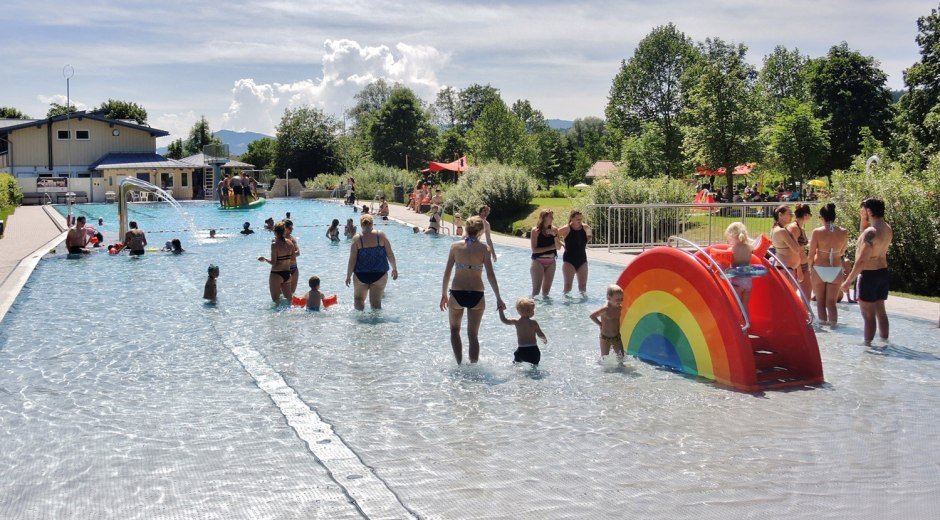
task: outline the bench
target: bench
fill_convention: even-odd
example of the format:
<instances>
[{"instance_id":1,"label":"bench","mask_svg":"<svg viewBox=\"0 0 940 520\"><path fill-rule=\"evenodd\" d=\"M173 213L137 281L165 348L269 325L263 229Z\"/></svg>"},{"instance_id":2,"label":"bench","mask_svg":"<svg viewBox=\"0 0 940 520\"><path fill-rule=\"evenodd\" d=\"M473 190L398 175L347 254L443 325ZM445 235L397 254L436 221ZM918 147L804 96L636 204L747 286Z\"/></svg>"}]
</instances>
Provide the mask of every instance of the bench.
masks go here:
<instances>
[{"instance_id":1,"label":"bench","mask_svg":"<svg viewBox=\"0 0 940 520\"><path fill-rule=\"evenodd\" d=\"M23 192L22 204L27 205L31 203L34 204L42 204L47 200L47 194L40 192Z\"/></svg>"},{"instance_id":2,"label":"bench","mask_svg":"<svg viewBox=\"0 0 940 520\"><path fill-rule=\"evenodd\" d=\"M74 191L74 198L76 202L79 202L79 199L82 199L82 201L87 203L89 200L86 192L82 191ZM66 193L60 192L56 194L56 202L61 204L64 200L67 202L68 197Z\"/></svg>"}]
</instances>

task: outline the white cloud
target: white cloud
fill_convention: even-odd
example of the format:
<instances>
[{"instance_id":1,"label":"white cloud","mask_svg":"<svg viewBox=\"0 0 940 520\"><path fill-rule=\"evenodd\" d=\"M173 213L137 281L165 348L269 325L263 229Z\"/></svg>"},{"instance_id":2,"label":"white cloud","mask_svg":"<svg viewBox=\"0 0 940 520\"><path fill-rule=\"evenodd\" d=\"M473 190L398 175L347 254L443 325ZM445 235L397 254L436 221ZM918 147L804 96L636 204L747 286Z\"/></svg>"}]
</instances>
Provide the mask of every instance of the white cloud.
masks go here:
<instances>
[{"instance_id":1,"label":"white cloud","mask_svg":"<svg viewBox=\"0 0 940 520\"><path fill-rule=\"evenodd\" d=\"M189 111L178 113L165 113L149 121L150 126L170 132L169 136L157 138L157 147L167 146L172 141L178 138L187 138L190 130L200 116L193 111Z\"/></svg>"},{"instance_id":2,"label":"white cloud","mask_svg":"<svg viewBox=\"0 0 940 520\"><path fill-rule=\"evenodd\" d=\"M50 96L39 94L41 95L37 95L37 100L44 105L48 106L54 103L64 106L69 103L80 111L90 108L86 104L73 98L69 99L66 95L60 94L55 94Z\"/></svg>"},{"instance_id":3,"label":"white cloud","mask_svg":"<svg viewBox=\"0 0 940 520\"><path fill-rule=\"evenodd\" d=\"M231 105L221 118L221 127L238 131L249 130L272 134L284 109L306 104L313 105L339 117L353 104L354 95L371 82L382 79L390 83L400 83L415 90L416 94L426 100L432 100L440 86L436 73L446 64L449 57L433 47L400 43L393 50L386 46L364 46L351 39L325 40L319 79L302 80L291 83L259 83L251 78L244 78L234 82Z\"/></svg>"}]
</instances>

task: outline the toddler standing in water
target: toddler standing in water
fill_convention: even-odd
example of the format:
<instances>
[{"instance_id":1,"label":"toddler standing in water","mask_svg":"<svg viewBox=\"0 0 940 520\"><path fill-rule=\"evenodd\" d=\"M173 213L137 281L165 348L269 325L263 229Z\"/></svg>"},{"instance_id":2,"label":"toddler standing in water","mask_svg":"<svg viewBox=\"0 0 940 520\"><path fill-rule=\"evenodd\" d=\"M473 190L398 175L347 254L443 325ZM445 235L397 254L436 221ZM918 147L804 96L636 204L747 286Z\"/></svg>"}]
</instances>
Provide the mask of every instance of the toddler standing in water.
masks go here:
<instances>
[{"instance_id":1,"label":"toddler standing in water","mask_svg":"<svg viewBox=\"0 0 940 520\"><path fill-rule=\"evenodd\" d=\"M324 295L319 291L320 279L316 276L312 276L309 280L310 291L308 291L304 297L306 300L306 307L308 310L319 311Z\"/></svg>"},{"instance_id":2,"label":"toddler standing in water","mask_svg":"<svg viewBox=\"0 0 940 520\"><path fill-rule=\"evenodd\" d=\"M507 319L503 309L499 309L500 318L503 323L515 326L516 330L518 347L514 353L514 363L527 362L537 366L540 361L540 351L537 345L536 336L547 344L547 338L535 320L531 319L534 315L535 309L535 302L532 298L520 297L516 303L516 308L521 318L513 320Z\"/></svg>"},{"instance_id":3,"label":"toddler standing in water","mask_svg":"<svg viewBox=\"0 0 940 520\"><path fill-rule=\"evenodd\" d=\"M740 267L750 266L751 256L754 250L753 242L748 237L747 230L743 223L739 222L733 222L727 228L725 233L728 244L731 245L732 260L731 261L731 274L733 274L733 268ZM739 297L745 310L749 309L748 303L752 288L752 277L748 275L746 276L732 276L729 278L731 283Z\"/></svg>"},{"instance_id":4,"label":"toddler standing in water","mask_svg":"<svg viewBox=\"0 0 940 520\"><path fill-rule=\"evenodd\" d=\"M203 298L211 303L215 303L217 298L217 285L216 280L219 276L220 270L218 266L211 264L208 268L208 278L205 285Z\"/></svg>"},{"instance_id":5,"label":"toddler standing in water","mask_svg":"<svg viewBox=\"0 0 940 520\"><path fill-rule=\"evenodd\" d=\"M605 305L590 315L590 319L600 327L600 348L602 357L608 356L612 346L618 358L622 361L624 354L623 345L620 330L620 320L623 301L623 289L616 284L608 285L607 294L607 301Z\"/></svg>"}]
</instances>

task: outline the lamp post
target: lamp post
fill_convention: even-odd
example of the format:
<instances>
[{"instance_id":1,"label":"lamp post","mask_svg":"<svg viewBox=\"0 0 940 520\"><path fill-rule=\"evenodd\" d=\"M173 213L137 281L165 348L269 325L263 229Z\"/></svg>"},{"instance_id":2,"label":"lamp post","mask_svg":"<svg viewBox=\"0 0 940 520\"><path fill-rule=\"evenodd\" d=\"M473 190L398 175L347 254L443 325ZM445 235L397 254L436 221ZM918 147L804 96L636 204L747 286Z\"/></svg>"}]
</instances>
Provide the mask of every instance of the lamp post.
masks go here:
<instances>
[{"instance_id":1,"label":"lamp post","mask_svg":"<svg viewBox=\"0 0 940 520\"><path fill-rule=\"evenodd\" d=\"M289 197L289 176L292 170L289 167L286 171L286 188L285 186L286 192L286 197Z\"/></svg>"},{"instance_id":2,"label":"lamp post","mask_svg":"<svg viewBox=\"0 0 940 520\"><path fill-rule=\"evenodd\" d=\"M67 82L67 103L66 107L67 125L68 136L67 149L68 172L68 176L70 179L71 175L70 149L72 138L70 123L70 115L71 111L70 102L70 79L74 74L74 69L71 65L67 65L63 67L62 73Z\"/></svg>"}]
</instances>

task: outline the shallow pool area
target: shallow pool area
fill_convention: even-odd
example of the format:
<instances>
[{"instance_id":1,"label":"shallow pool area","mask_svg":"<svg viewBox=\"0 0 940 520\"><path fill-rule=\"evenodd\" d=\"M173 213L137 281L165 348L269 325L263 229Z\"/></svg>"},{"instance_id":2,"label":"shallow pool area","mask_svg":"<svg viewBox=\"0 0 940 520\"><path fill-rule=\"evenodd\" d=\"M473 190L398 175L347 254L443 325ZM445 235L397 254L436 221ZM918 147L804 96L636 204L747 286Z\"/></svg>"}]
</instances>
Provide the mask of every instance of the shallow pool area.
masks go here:
<instances>
[{"instance_id":1,"label":"shallow pool area","mask_svg":"<svg viewBox=\"0 0 940 520\"><path fill-rule=\"evenodd\" d=\"M451 352L446 314L438 309L444 263L452 238L415 235L409 227L383 222L398 258L399 280L389 282L382 311L354 311L351 288L344 287L349 241L332 244L323 236L331 219L359 218L348 208L316 201L278 200L252 211L222 212L209 203L185 203L186 217L161 204L132 204L130 218L139 222L153 248L177 236L183 240L184 255L151 252L138 260L99 252L77 261L53 254L41 262L0 327L0 518L445 518L450 519L555 518L936 518L940 513L940 415L940 332L934 323L891 315L892 344L880 355L860 347L861 321L856 305L839 304L841 328L817 332L827 384L817 388L756 394L732 391L630 358L622 368L598 363L597 329L587 317L603 303L605 286L615 281L623 268L592 262L587 299L561 297L561 268L550 299L537 302L536 317L549 339L538 368L511 365L515 330L500 323L490 289L481 335L481 364L456 366ZM323 294L339 293L339 304L321 313L273 306L267 291L268 266L256 258L269 253L271 235L261 229L266 217L282 218L290 210L301 250L299 294L312 274L320 277ZM504 299L515 316L513 302L530 291L528 250L501 247L495 267ZM115 205L78 205L93 225L102 216L106 235L118 229ZM205 305L201 299L208 264L220 265L218 305ZM237 234L246 219L257 232L252 236ZM218 229L219 239L204 237L209 228ZM188 229L191 221L201 230L198 239Z\"/></svg>"}]
</instances>

